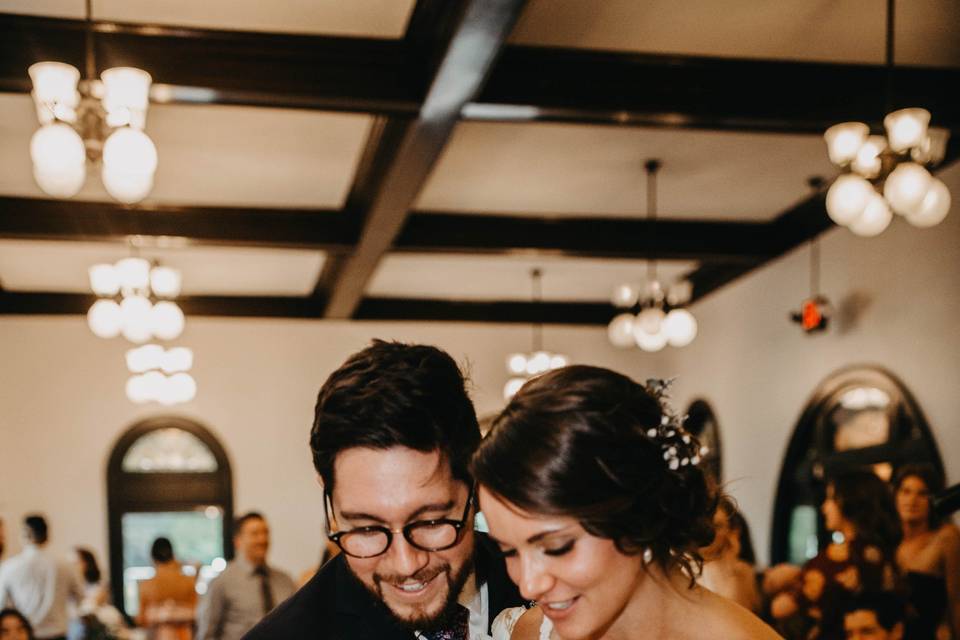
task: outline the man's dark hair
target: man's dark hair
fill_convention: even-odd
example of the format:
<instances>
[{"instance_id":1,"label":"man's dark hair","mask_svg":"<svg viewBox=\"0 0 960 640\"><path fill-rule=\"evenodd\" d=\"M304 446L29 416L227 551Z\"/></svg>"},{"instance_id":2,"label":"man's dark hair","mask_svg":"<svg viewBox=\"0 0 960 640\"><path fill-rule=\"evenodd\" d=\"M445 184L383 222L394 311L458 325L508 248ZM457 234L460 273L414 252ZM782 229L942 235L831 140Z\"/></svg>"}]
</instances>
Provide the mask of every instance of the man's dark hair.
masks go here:
<instances>
[{"instance_id":1,"label":"man's dark hair","mask_svg":"<svg viewBox=\"0 0 960 640\"><path fill-rule=\"evenodd\" d=\"M254 511L250 511L238 517L234 520L233 533L234 536L239 535L244 525L251 520L260 520L265 521L264 517L260 512Z\"/></svg>"},{"instance_id":2,"label":"man's dark hair","mask_svg":"<svg viewBox=\"0 0 960 640\"><path fill-rule=\"evenodd\" d=\"M151 557L155 563L166 563L172 561L174 557L173 549L171 541L165 537L159 537L154 540L151 549Z\"/></svg>"},{"instance_id":3,"label":"man's dark hair","mask_svg":"<svg viewBox=\"0 0 960 640\"><path fill-rule=\"evenodd\" d=\"M423 452L437 451L449 463L453 477L468 484L472 482L468 463L480 440L480 432L474 408L467 392L464 376L450 355L435 347L374 340L371 346L353 355L327 379L319 391L310 439L314 465L328 493L334 488L333 470L336 457L341 451L356 447L383 449L399 446Z\"/></svg>"},{"instance_id":4,"label":"man's dark hair","mask_svg":"<svg viewBox=\"0 0 960 640\"><path fill-rule=\"evenodd\" d=\"M25 517L24 521L24 525L27 529L30 540L36 544L43 544L47 542L48 538L48 526L44 517L38 514L32 514Z\"/></svg>"},{"instance_id":5,"label":"man's dark hair","mask_svg":"<svg viewBox=\"0 0 960 640\"><path fill-rule=\"evenodd\" d=\"M875 613L878 623L888 631L892 630L896 624L904 622L905 618L905 608L902 599L889 592L864 592L848 598L843 607L843 613L844 617L857 611L870 611Z\"/></svg>"}]
</instances>

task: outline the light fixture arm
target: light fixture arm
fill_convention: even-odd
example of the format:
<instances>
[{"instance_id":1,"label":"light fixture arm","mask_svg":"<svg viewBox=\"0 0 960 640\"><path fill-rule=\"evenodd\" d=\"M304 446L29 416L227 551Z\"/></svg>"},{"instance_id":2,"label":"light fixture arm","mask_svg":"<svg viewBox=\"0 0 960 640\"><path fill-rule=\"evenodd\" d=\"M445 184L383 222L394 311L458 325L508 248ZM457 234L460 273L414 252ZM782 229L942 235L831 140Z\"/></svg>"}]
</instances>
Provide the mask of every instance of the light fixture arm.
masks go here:
<instances>
[{"instance_id":1,"label":"light fixture arm","mask_svg":"<svg viewBox=\"0 0 960 640\"><path fill-rule=\"evenodd\" d=\"M663 163L658 159L648 159L644 165L645 170L647 174L647 209L646 216L649 223L650 247L655 246L656 235L655 235L657 215L657 173ZM647 264L649 282L654 282L657 280L656 259L650 258Z\"/></svg>"},{"instance_id":2,"label":"light fixture arm","mask_svg":"<svg viewBox=\"0 0 960 640\"><path fill-rule=\"evenodd\" d=\"M887 0L886 25L885 59L886 75L886 109L885 113L891 113L894 109L894 69L895 61L894 56L895 34L894 23L895 25L895 0Z\"/></svg>"},{"instance_id":3,"label":"light fixture arm","mask_svg":"<svg viewBox=\"0 0 960 640\"><path fill-rule=\"evenodd\" d=\"M538 268L531 269L532 299L539 312L542 300L542 271ZM538 352L543 350L543 337L542 339L543 327L542 319L538 313L537 320L532 325L532 342L533 352Z\"/></svg>"}]
</instances>

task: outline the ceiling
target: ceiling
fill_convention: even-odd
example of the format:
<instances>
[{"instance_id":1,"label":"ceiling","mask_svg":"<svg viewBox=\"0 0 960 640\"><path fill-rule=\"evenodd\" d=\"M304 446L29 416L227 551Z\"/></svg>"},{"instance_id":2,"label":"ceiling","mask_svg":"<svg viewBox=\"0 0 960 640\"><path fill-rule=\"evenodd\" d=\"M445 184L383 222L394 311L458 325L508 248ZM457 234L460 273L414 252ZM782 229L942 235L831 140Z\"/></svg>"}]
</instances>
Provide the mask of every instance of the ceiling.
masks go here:
<instances>
[{"instance_id":1,"label":"ceiling","mask_svg":"<svg viewBox=\"0 0 960 640\"><path fill-rule=\"evenodd\" d=\"M824 126L853 117L876 123L883 111L885 3L875 0L735 2L648 0L499 0L495 3L437 0L284 1L268 5L254 0L92 1L97 65L135 64L152 72L156 84L146 128L161 157L152 194L133 209L111 202L94 174L73 201L49 201L33 181L27 150L36 124L25 67L46 56L82 64L84 0L0 0L0 313L81 313L90 304L84 269L95 262L116 260L132 249L183 269L185 311L225 315L604 323L614 313L607 301L615 283L643 280L648 259L657 258L662 280L691 279L696 301L832 226L823 209L823 187L810 187L810 177L833 177L821 138ZM947 163L959 157L960 110L946 89L960 80L960 44L951 26L960 23L960 5L949 0L899 1L896 18L897 98L933 109L935 123L954 130ZM657 223L646 221L645 160L659 158ZM545 307L530 303L532 268L542 268Z\"/></svg>"}]
</instances>

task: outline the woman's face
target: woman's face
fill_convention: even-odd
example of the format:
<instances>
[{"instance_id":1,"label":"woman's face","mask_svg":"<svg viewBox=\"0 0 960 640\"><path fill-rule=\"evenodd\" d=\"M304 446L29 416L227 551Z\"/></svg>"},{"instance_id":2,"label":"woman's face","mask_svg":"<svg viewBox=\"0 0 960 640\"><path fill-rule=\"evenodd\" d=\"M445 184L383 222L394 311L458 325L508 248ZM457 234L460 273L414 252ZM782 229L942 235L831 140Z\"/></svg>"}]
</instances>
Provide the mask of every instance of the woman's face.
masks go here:
<instances>
[{"instance_id":1,"label":"woman's face","mask_svg":"<svg viewBox=\"0 0 960 640\"><path fill-rule=\"evenodd\" d=\"M566 640L597 637L614 625L634 593L643 573L641 556L626 555L618 551L612 540L592 536L573 518L561 516L543 516L526 513L489 492L482 485L479 491L480 505L489 525L491 535L504 554L508 571L524 598L537 601L543 612L553 623L559 636Z\"/></svg>"},{"instance_id":2,"label":"woman's face","mask_svg":"<svg viewBox=\"0 0 960 640\"><path fill-rule=\"evenodd\" d=\"M0 622L0 640L29 640L29 635L26 627L20 619L15 615L6 615Z\"/></svg>"},{"instance_id":3,"label":"woman's face","mask_svg":"<svg viewBox=\"0 0 960 640\"><path fill-rule=\"evenodd\" d=\"M835 496L834 486L831 484L827 486L826 497L821 507L821 510L825 519L825 527L831 531L839 531L844 523L844 518L839 504Z\"/></svg>"},{"instance_id":4,"label":"woman's face","mask_svg":"<svg viewBox=\"0 0 960 640\"><path fill-rule=\"evenodd\" d=\"M901 521L912 523L928 521L930 507L930 494L929 489L921 478L914 476L909 476L902 481L896 492L896 505Z\"/></svg>"}]
</instances>

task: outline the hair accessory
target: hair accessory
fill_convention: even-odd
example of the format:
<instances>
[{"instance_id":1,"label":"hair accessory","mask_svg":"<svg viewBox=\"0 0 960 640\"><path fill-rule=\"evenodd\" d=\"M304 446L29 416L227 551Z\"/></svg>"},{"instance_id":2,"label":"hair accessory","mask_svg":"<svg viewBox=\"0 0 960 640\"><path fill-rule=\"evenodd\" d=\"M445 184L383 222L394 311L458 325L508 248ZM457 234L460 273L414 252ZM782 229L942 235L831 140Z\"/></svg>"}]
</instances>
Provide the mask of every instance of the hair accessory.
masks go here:
<instances>
[{"instance_id":1,"label":"hair accessory","mask_svg":"<svg viewBox=\"0 0 960 640\"><path fill-rule=\"evenodd\" d=\"M648 564L652 563L653 559L653 553L652 548L648 547L643 550L642 557L644 564Z\"/></svg>"},{"instance_id":2,"label":"hair accessory","mask_svg":"<svg viewBox=\"0 0 960 640\"><path fill-rule=\"evenodd\" d=\"M681 466L696 465L701 461L700 454L705 453L694 437L684 430L683 426L686 416L679 416L674 410L669 401L669 388L675 379L660 379L652 378L647 380L645 388L658 402L661 408L662 416L659 427L647 429L646 435L660 444L665 462L670 470L678 470Z\"/></svg>"}]
</instances>

